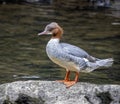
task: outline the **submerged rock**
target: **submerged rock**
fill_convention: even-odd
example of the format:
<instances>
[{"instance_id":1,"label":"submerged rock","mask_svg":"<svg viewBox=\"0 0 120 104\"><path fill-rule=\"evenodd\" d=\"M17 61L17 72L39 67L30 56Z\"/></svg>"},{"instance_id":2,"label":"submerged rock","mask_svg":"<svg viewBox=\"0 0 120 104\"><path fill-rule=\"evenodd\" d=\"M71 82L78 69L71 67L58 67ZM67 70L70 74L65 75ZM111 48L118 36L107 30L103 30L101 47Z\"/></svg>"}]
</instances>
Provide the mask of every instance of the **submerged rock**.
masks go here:
<instances>
[{"instance_id":1,"label":"submerged rock","mask_svg":"<svg viewBox=\"0 0 120 104\"><path fill-rule=\"evenodd\" d=\"M66 88L64 84L52 81L16 81L18 82L9 83L0 85L0 104L119 104L120 100L120 85L99 85L87 83L78 83L75 85L69 88Z\"/></svg>"}]
</instances>

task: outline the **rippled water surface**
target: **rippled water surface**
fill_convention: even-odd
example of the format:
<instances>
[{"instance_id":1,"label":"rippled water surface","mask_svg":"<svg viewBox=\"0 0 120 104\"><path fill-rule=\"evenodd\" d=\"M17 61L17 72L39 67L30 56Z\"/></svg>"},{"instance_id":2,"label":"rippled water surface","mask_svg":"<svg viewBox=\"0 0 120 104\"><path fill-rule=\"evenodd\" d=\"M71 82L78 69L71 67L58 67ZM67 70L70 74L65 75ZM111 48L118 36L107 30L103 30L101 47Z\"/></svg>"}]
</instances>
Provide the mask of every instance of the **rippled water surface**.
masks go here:
<instances>
[{"instance_id":1,"label":"rippled water surface","mask_svg":"<svg viewBox=\"0 0 120 104\"><path fill-rule=\"evenodd\" d=\"M65 74L65 70L50 61L47 56L45 51L45 47L47 43L51 36L40 36L42 37L37 36L37 33L42 31L47 24L54 21L59 23L64 29L64 35L62 41L78 46L82 48L92 55L101 58L106 58L113 57L115 61L113 66L109 68L102 68L88 74L82 73L80 75L79 81L84 82L98 83L111 84L120 84L120 61L119 57L120 51L120 18L111 16L112 11L85 11L81 10L77 11L66 11L55 9L51 6L29 5L1 5L0 8L0 83L13 82L11 81L22 80L54 80L63 79ZM73 78L74 74L70 77Z\"/></svg>"}]
</instances>

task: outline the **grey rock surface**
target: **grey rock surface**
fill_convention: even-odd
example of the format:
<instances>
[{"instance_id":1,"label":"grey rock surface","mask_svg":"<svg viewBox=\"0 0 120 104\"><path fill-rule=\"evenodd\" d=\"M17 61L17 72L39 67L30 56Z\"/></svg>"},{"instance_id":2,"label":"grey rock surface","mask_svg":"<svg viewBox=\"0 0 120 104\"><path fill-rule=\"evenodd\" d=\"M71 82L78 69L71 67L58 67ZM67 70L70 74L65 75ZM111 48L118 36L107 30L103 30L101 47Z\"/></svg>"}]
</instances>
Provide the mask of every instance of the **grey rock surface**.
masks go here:
<instances>
[{"instance_id":1,"label":"grey rock surface","mask_svg":"<svg viewBox=\"0 0 120 104\"><path fill-rule=\"evenodd\" d=\"M120 104L120 85L99 85L87 83L83 83L79 82L73 86L69 88L66 88L64 84L58 82L52 81L16 81L18 82L14 82L0 85L0 104Z\"/></svg>"}]
</instances>

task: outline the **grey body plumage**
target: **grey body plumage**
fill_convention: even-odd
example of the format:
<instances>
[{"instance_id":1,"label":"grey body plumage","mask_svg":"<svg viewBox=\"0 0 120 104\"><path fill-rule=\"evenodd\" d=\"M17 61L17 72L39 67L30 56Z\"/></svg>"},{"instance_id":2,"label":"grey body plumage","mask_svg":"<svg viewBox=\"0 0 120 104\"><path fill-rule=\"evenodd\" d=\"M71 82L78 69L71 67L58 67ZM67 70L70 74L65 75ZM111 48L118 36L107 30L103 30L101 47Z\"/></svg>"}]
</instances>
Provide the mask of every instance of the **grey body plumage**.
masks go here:
<instances>
[{"instance_id":1,"label":"grey body plumage","mask_svg":"<svg viewBox=\"0 0 120 104\"><path fill-rule=\"evenodd\" d=\"M104 61L97 58L95 58L89 55L87 52L80 48L73 45L72 45L65 43L61 43L60 44L59 39L51 39L48 43L46 47L46 51L49 58L55 63L65 68L67 69L65 70L68 70L80 72L90 72L96 69L97 68L104 66L105 66L106 62L108 63L109 60L109 63L110 61L109 66L112 65L113 60L112 59L108 60L104 59Z\"/></svg>"}]
</instances>

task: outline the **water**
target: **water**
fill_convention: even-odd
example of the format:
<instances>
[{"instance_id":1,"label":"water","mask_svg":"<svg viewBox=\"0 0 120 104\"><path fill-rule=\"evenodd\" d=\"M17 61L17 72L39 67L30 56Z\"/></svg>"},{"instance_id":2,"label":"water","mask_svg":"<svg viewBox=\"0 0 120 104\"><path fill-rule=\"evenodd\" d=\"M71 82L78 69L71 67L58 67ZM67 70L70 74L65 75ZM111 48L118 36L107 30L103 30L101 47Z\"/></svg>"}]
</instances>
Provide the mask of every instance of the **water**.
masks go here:
<instances>
[{"instance_id":1,"label":"water","mask_svg":"<svg viewBox=\"0 0 120 104\"><path fill-rule=\"evenodd\" d=\"M50 61L47 56L45 51L45 47L47 43L51 36L40 36L42 37L37 36L38 32L41 32L47 24L54 21L59 23L63 27L64 31L64 35L62 41L78 46L82 48L92 55L101 58L106 58L113 57L115 61L114 65L109 68L102 68L87 74L81 72L79 80L81 82L87 82L103 84L120 84L120 61L119 57L120 49L119 51L120 45L120 18L111 16L112 11L89 11L66 11L54 9L50 6L28 5L0 5L0 83L5 83L20 80L54 80L63 79L65 75L65 70ZM70 77L73 78L74 74Z\"/></svg>"}]
</instances>

